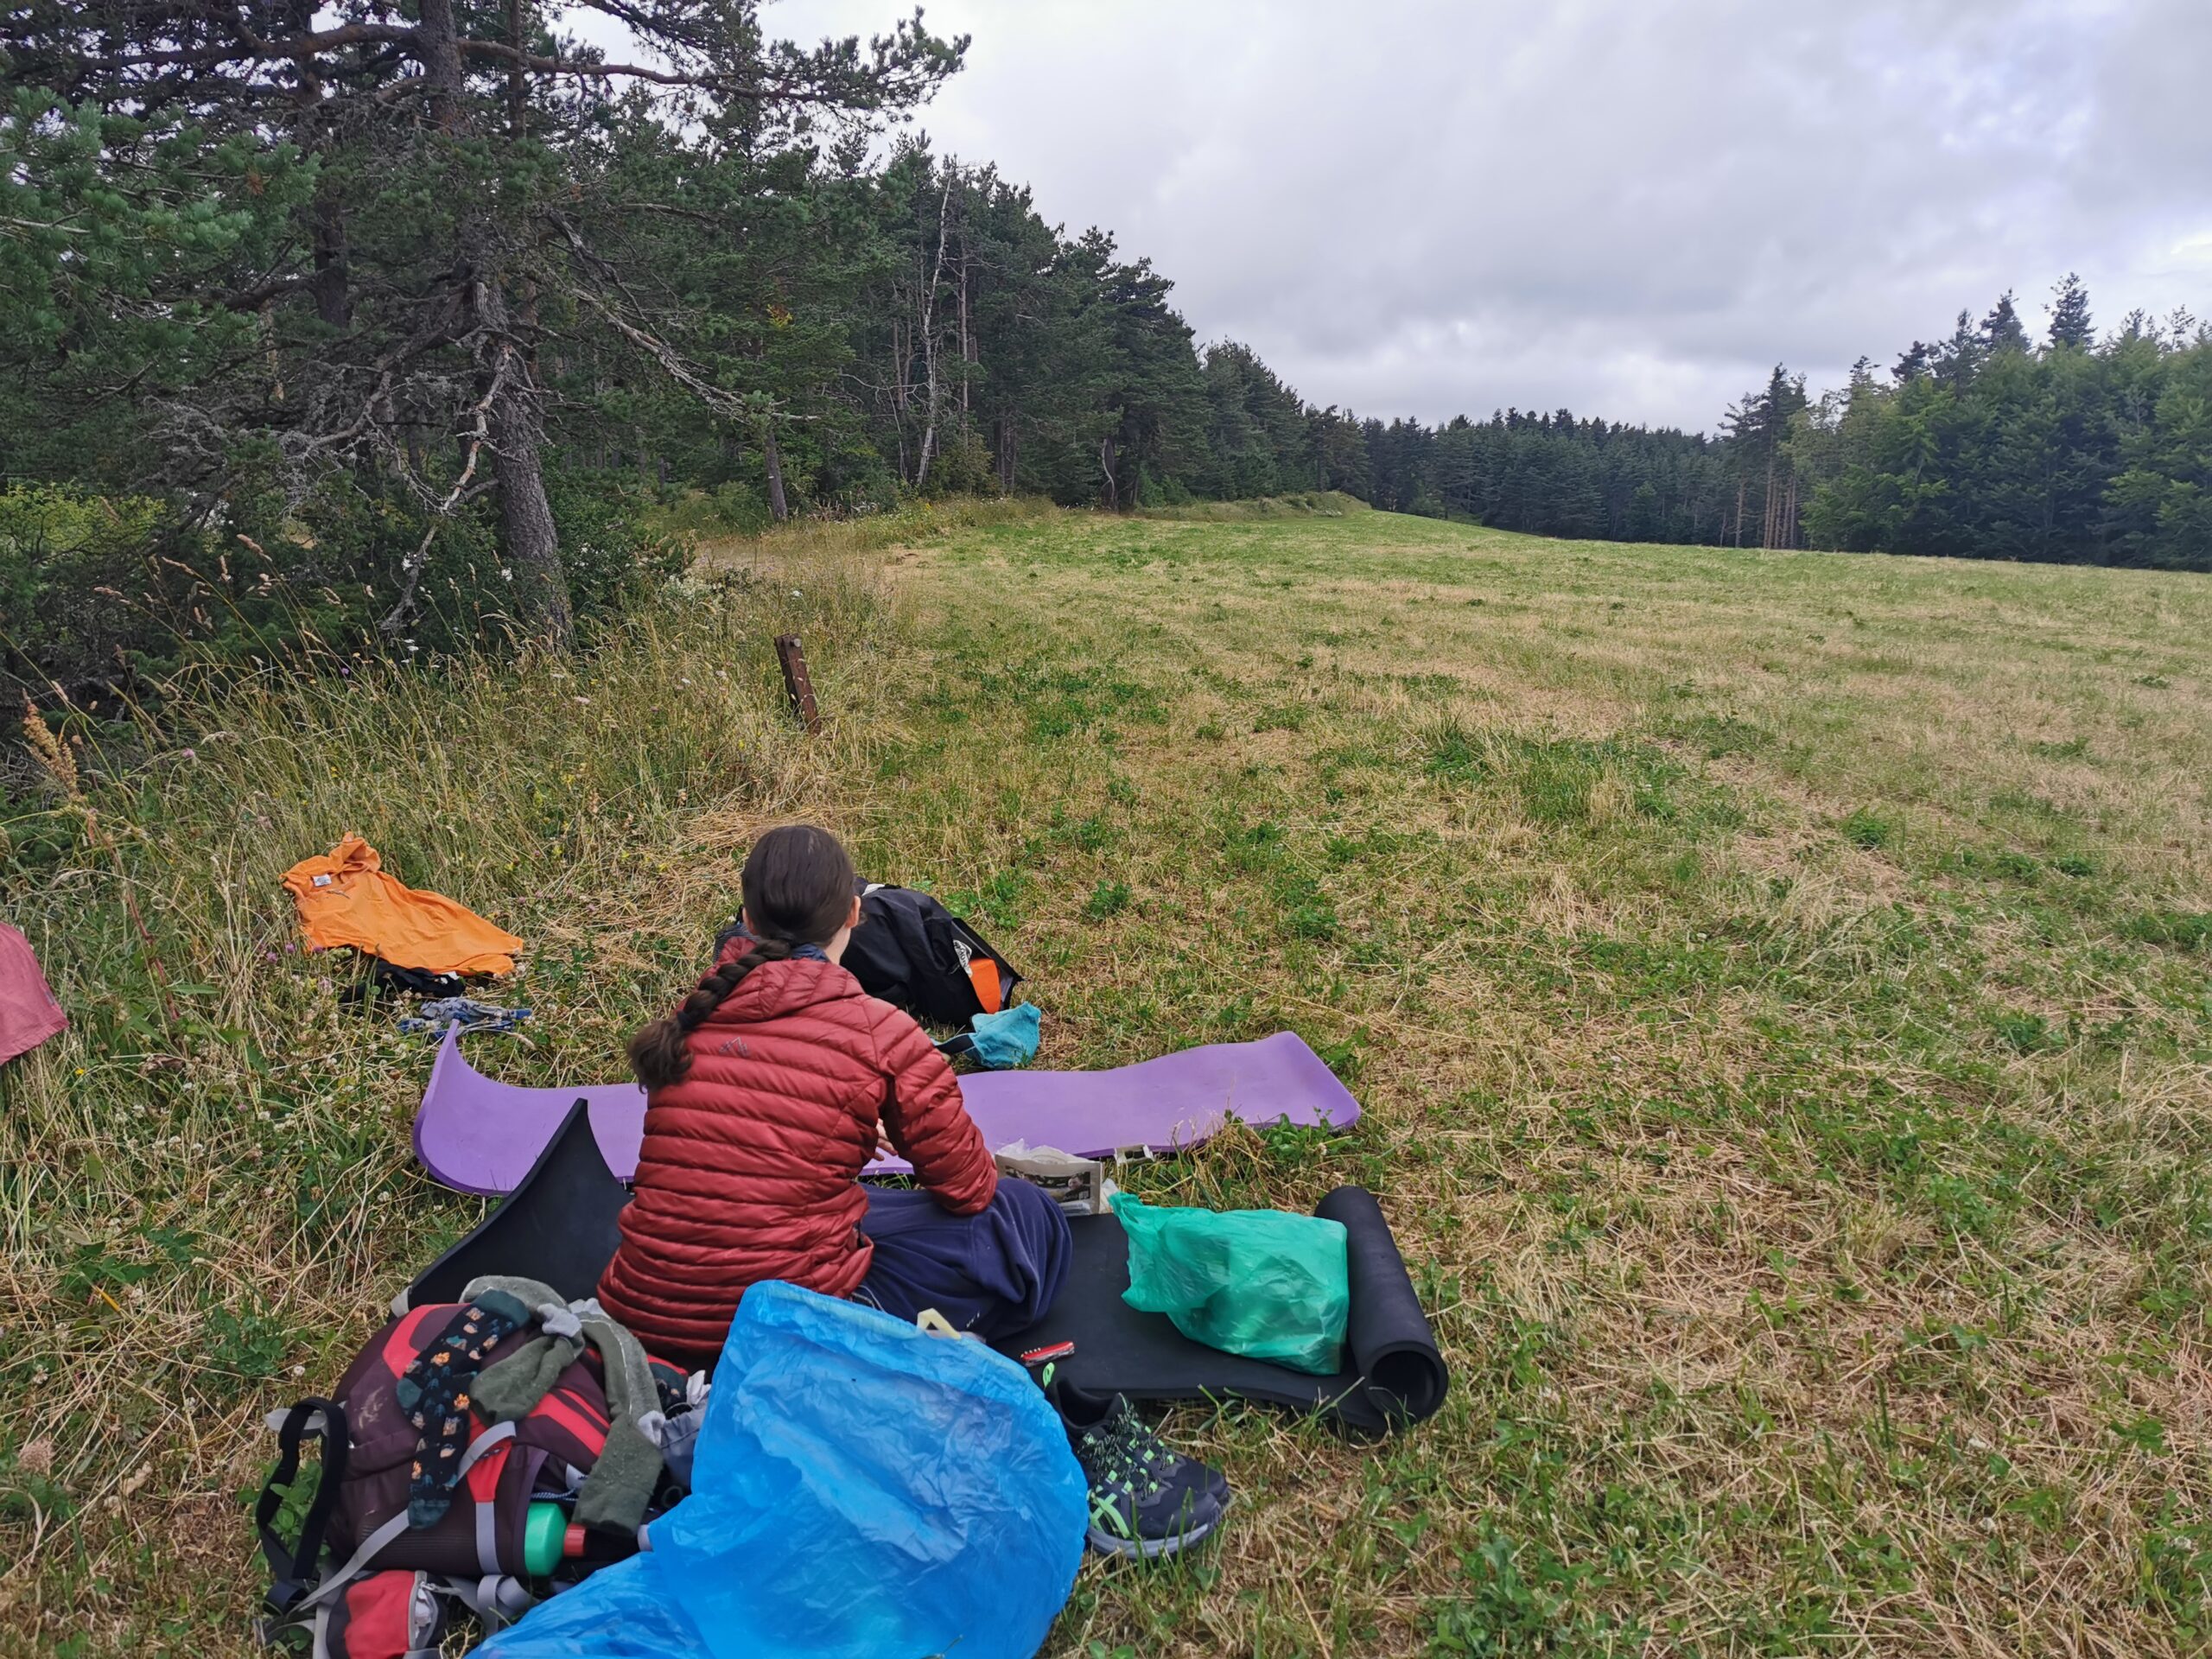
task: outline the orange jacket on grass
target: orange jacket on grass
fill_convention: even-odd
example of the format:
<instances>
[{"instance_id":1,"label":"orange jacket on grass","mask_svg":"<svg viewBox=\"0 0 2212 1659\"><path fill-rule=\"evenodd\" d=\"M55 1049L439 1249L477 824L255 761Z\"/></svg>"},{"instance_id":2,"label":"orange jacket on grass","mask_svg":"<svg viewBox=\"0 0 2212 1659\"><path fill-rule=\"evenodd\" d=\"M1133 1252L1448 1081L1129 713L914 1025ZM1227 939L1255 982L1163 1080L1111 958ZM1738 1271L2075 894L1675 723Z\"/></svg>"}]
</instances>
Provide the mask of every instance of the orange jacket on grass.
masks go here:
<instances>
[{"instance_id":1,"label":"orange jacket on grass","mask_svg":"<svg viewBox=\"0 0 2212 1659\"><path fill-rule=\"evenodd\" d=\"M505 974L515 966L511 952L522 948L524 942L441 893L410 889L381 868L378 852L359 836L348 834L326 855L301 861L284 874L283 885L295 899L306 942L312 950L348 945L397 966L445 974Z\"/></svg>"}]
</instances>

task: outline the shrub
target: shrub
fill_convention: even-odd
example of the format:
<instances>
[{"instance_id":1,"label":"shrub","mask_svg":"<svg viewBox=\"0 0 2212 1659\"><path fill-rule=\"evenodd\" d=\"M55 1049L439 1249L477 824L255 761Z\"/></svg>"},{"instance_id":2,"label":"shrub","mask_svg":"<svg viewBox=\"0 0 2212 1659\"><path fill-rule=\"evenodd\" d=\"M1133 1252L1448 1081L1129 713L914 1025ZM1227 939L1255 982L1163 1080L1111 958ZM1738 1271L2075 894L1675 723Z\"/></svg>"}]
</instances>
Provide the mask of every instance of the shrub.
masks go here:
<instances>
[{"instance_id":1,"label":"shrub","mask_svg":"<svg viewBox=\"0 0 2212 1659\"><path fill-rule=\"evenodd\" d=\"M171 505L148 496L99 494L53 485L0 490L0 685L44 698L57 686L73 700L93 703L111 696L156 696L168 677L185 665L224 667L270 661L308 644L344 652L380 652L391 643L379 628L401 592L405 563L425 545L420 504L351 475L334 475L303 500L290 499L270 481L241 491L219 522L190 524ZM557 469L547 477L575 616L587 630L629 608L645 588L682 569L686 542L654 521L652 494L625 475ZM488 498L438 525L416 587L416 611L394 654L412 655L469 648L504 631L508 588Z\"/></svg>"},{"instance_id":2,"label":"shrub","mask_svg":"<svg viewBox=\"0 0 2212 1659\"><path fill-rule=\"evenodd\" d=\"M199 549L167 523L161 504L145 497L101 498L58 487L32 486L0 491L0 682L42 692L54 682L72 690L133 675L133 653L142 655L150 642L145 619L151 594L175 585L164 562L189 563Z\"/></svg>"},{"instance_id":3,"label":"shrub","mask_svg":"<svg viewBox=\"0 0 2212 1659\"><path fill-rule=\"evenodd\" d=\"M646 521L664 535L677 537L758 536L772 524L771 512L759 489L748 482L732 480L708 491L683 491L646 517Z\"/></svg>"},{"instance_id":4,"label":"shrub","mask_svg":"<svg viewBox=\"0 0 2212 1659\"><path fill-rule=\"evenodd\" d=\"M688 538L656 525L652 493L624 474L563 469L548 474L548 489L560 537L572 609L579 623L588 628L630 610L648 588L680 574L688 560Z\"/></svg>"}]
</instances>

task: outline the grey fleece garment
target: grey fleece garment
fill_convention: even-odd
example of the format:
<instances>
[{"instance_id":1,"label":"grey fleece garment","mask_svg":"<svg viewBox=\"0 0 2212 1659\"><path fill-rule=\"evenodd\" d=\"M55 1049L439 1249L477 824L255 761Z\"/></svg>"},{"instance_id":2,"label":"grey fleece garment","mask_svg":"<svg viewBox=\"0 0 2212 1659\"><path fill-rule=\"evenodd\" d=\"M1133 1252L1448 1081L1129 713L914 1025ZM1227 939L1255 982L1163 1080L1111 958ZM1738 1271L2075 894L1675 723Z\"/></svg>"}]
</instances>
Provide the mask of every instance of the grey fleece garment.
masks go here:
<instances>
[{"instance_id":1,"label":"grey fleece garment","mask_svg":"<svg viewBox=\"0 0 2212 1659\"><path fill-rule=\"evenodd\" d=\"M543 1332L480 1372L472 1392L477 1409L492 1423L520 1420L531 1411L582 1354L588 1340L601 1355L611 1423L604 1449L578 1491L574 1520L586 1527L633 1533L642 1521L663 1468L658 1395L645 1354L634 1336L605 1313L594 1299L566 1304L545 1284L519 1277L486 1275L470 1281L463 1294L469 1300L494 1290L513 1296L536 1313Z\"/></svg>"}]
</instances>

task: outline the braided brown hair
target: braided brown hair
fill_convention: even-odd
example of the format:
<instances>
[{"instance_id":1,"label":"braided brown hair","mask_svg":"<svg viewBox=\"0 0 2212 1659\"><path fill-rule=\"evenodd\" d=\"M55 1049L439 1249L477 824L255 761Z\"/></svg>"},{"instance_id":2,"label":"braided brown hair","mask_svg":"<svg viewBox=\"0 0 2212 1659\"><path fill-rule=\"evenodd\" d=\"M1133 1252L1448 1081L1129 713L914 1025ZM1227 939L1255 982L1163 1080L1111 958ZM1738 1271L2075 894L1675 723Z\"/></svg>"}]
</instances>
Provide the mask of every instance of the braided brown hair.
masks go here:
<instances>
[{"instance_id":1,"label":"braided brown hair","mask_svg":"<svg viewBox=\"0 0 2212 1659\"><path fill-rule=\"evenodd\" d=\"M767 963L789 960L800 944L825 945L845 925L851 912L856 881L849 855L831 834L813 825L796 824L772 829L755 841L741 874L745 920L752 942L741 955L708 973L674 1013L642 1027L632 1039L627 1050L634 1074L649 1090L681 1082L691 1065L685 1038L715 1011L752 970Z\"/></svg>"}]
</instances>

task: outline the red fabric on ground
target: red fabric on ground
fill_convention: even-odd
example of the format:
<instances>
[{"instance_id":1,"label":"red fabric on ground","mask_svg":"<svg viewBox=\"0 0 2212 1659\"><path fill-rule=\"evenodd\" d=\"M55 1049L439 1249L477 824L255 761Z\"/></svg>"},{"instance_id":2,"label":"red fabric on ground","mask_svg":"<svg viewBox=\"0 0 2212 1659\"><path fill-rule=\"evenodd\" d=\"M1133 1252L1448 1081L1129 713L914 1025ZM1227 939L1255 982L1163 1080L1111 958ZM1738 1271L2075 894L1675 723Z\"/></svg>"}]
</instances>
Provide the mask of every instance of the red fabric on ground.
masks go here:
<instances>
[{"instance_id":1,"label":"red fabric on ground","mask_svg":"<svg viewBox=\"0 0 2212 1659\"><path fill-rule=\"evenodd\" d=\"M32 948L23 934L10 925L0 922L0 1065L35 1048L65 1028L67 1019L52 995Z\"/></svg>"}]
</instances>

